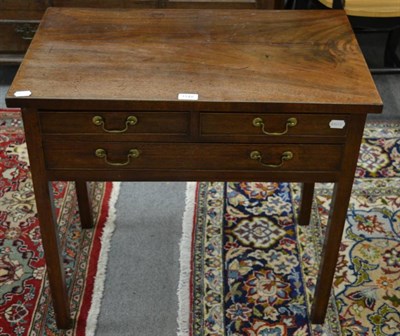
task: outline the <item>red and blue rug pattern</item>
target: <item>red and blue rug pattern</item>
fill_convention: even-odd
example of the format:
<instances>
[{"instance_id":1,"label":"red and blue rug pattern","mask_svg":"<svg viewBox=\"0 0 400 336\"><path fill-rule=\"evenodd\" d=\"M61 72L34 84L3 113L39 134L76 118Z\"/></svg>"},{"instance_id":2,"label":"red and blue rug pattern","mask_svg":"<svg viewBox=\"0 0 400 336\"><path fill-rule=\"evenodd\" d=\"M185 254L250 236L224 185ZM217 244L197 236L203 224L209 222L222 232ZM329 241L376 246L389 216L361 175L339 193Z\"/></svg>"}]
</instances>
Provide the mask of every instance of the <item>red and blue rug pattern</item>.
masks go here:
<instances>
[{"instance_id":1,"label":"red and blue rug pattern","mask_svg":"<svg viewBox=\"0 0 400 336\"><path fill-rule=\"evenodd\" d=\"M87 316L90 308L99 252L101 247L100 238L108 213L108 202L112 188L112 183L99 183L91 185L94 217L98 219L94 230L81 230L74 185L67 182L53 182L55 204L59 227L60 241L64 252L63 256L68 289L71 300L71 309L74 320L74 327L69 331L59 331L56 327L50 294L37 214L26 146L20 113L16 110L0 110L0 332L0 336L51 335L85 335Z\"/></svg>"},{"instance_id":2,"label":"red and blue rug pattern","mask_svg":"<svg viewBox=\"0 0 400 336\"><path fill-rule=\"evenodd\" d=\"M296 224L300 201L300 185L293 183L244 182L230 183L215 182L198 184L192 257L192 280L191 335L196 336L335 335L397 335L400 328L399 297L400 281L400 124L369 124L365 131L343 237L330 304L324 325L312 325L308 319L316 281L324 234L329 212L333 184L317 184L314 199L312 220L309 226L302 227Z\"/></svg>"}]
</instances>

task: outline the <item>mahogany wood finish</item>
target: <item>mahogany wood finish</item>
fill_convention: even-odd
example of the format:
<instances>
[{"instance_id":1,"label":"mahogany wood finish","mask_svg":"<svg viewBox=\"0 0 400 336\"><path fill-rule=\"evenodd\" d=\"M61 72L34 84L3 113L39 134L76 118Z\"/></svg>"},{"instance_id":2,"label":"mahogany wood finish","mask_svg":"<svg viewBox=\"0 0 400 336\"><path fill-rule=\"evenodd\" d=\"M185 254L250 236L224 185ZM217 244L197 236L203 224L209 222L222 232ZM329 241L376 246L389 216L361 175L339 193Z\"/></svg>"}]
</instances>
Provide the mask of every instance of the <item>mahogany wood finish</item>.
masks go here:
<instances>
[{"instance_id":1,"label":"mahogany wood finish","mask_svg":"<svg viewBox=\"0 0 400 336\"><path fill-rule=\"evenodd\" d=\"M116 135L121 140L126 140L126 137L146 137L150 138L154 135L163 135L167 137L173 135L189 135L190 116L190 112L175 112L171 111L167 113L143 111L133 111L129 112L121 111L117 113L104 111L95 111L79 112L67 111L63 112L59 111L48 111L39 113L42 131L46 135L70 135L75 136L79 134L89 135L90 134L96 136L99 140L98 136L106 136L115 139ZM129 125L124 133L116 133L115 131L124 129L126 121L130 117L136 118L135 125ZM96 125L92 120L97 116L101 116L105 125ZM69 123L60 123L60 118L65 118ZM104 129L114 132L112 134L108 134Z\"/></svg>"},{"instance_id":2,"label":"mahogany wood finish","mask_svg":"<svg viewBox=\"0 0 400 336\"><path fill-rule=\"evenodd\" d=\"M0 63L17 63L21 62L23 55L26 51L33 37L42 16L48 6L50 6L50 0L0 0Z\"/></svg>"},{"instance_id":3,"label":"mahogany wood finish","mask_svg":"<svg viewBox=\"0 0 400 336\"><path fill-rule=\"evenodd\" d=\"M64 329L70 328L71 322L69 300L66 287L64 270L63 265L63 258L61 252L58 232L53 200L53 192L51 184L46 175L46 165L41 147L40 128L36 113L22 113L24 125L30 125L25 130L25 135L28 149L36 203L40 227L42 243L44 248L48 275L58 327Z\"/></svg>"},{"instance_id":4,"label":"mahogany wood finish","mask_svg":"<svg viewBox=\"0 0 400 336\"><path fill-rule=\"evenodd\" d=\"M87 186L87 182L78 180L79 181L75 181L75 185L76 189L78 205L79 209L80 217L82 228L87 229L92 228L94 224L93 219L91 208L91 202Z\"/></svg>"},{"instance_id":5,"label":"mahogany wood finish","mask_svg":"<svg viewBox=\"0 0 400 336\"><path fill-rule=\"evenodd\" d=\"M118 169L141 170L155 170L159 167L166 169L199 170L224 170L228 171L235 170L259 170L264 166L258 161L250 158L250 153L257 150L262 154L264 163L277 164L285 151L293 152L293 158L277 169L282 172L305 171L328 171L333 172L338 170L340 166L343 147L338 145L278 144L242 144L212 143L197 144L189 143L164 143L122 142L99 142L88 138L87 143L80 143L78 147L76 142L44 142L44 153L48 170L65 169L79 169L106 170L110 169L110 165L106 163L104 159L95 156L96 149L101 148L107 150L109 161L115 162L125 162L130 149L137 149L140 153L138 158L133 158L130 164L121 167ZM271 172L276 169L269 168Z\"/></svg>"},{"instance_id":6,"label":"mahogany wood finish","mask_svg":"<svg viewBox=\"0 0 400 336\"><path fill-rule=\"evenodd\" d=\"M48 10L5 100L10 107L22 107L47 264L59 328L67 328L70 324L68 304L48 185L51 180L76 180L82 221L90 226L86 181L120 180L125 181L193 180L258 181L295 181L304 183L303 204L300 214L300 224L308 224L310 215L314 182L336 182L335 197L324 249L311 318L314 323L323 323L329 297L363 129L367 113L381 113L382 104L345 14L341 11L173 10L102 10L53 8ZM178 93L198 94L197 100L179 100ZM29 97L14 97L15 91L32 91Z\"/></svg>"},{"instance_id":7,"label":"mahogany wood finish","mask_svg":"<svg viewBox=\"0 0 400 336\"><path fill-rule=\"evenodd\" d=\"M298 224L301 225L308 225L310 222L312 209L312 205L314 192L314 187L315 187L314 183L304 183L302 187L302 195L301 206L299 215L298 220Z\"/></svg>"},{"instance_id":8,"label":"mahogany wood finish","mask_svg":"<svg viewBox=\"0 0 400 336\"><path fill-rule=\"evenodd\" d=\"M354 151L359 148L361 142L366 116L364 115L353 115L353 127L348 137L348 143L345 149L342 162L341 175L335 185L332 199L333 205L330 210L330 216L323 248L322 252L321 261L315 293L315 299L311 311L311 317L313 322L320 323L324 321L325 315L329 300L329 294L335 273L335 268L337 260L344 227L344 223L347 215L347 210L350 199L353 179L358 157Z\"/></svg>"},{"instance_id":9,"label":"mahogany wood finish","mask_svg":"<svg viewBox=\"0 0 400 336\"><path fill-rule=\"evenodd\" d=\"M297 123L296 125L288 128L287 138L292 141L294 137L316 137L319 139L322 137L327 137L327 141L332 142L336 137L338 141L343 142L345 136L348 128L338 129L329 128L329 124L332 119L331 115L300 114L294 113L289 115L285 114L275 114L271 113L267 114L235 113L201 113L200 118L200 128L201 136L224 136L229 141L231 137L240 136L247 136L258 137L257 141L267 141L272 137L266 137L261 127L257 127L253 123L256 118L260 118L264 123L269 122L265 126L265 132L276 133L281 133L285 131L285 125L289 119L295 118ZM340 119L347 122L349 116L343 115Z\"/></svg>"},{"instance_id":10,"label":"mahogany wood finish","mask_svg":"<svg viewBox=\"0 0 400 336\"><path fill-rule=\"evenodd\" d=\"M264 9L284 9L284 0L0 0L0 64L11 64L20 63L35 33L46 8L51 7L104 8L196 8L221 9L249 9L253 8Z\"/></svg>"},{"instance_id":11,"label":"mahogany wood finish","mask_svg":"<svg viewBox=\"0 0 400 336\"><path fill-rule=\"evenodd\" d=\"M284 0L161 0L161 7L171 8L204 9L250 9L254 8L261 9L284 9Z\"/></svg>"},{"instance_id":12,"label":"mahogany wood finish","mask_svg":"<svg viewBox=\"0 0 400 336\"><path fill-rule=\"evenodd\" d=\"M383 59L384 63L384 67L372 68L370 70L372 74L400 73L400 59L397 53L398 47L400 44L400 0L309 0L305 7L314 9L318 8L325 9L329 8L345 10L354 29L355 33L387 33Z\"/></svg>"}]
</instances>

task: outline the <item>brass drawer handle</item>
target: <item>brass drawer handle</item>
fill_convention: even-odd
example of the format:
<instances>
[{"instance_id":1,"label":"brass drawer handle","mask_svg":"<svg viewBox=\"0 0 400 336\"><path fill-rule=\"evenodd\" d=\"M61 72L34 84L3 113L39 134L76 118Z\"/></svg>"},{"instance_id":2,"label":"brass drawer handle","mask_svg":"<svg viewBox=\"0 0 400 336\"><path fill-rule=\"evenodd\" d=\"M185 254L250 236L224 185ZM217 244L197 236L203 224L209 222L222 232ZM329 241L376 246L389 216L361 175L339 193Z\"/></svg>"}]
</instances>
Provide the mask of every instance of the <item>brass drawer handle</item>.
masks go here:
<instances>
[{"instance_id":1,"label":"brass drawer handle","mask_svg":"<svg viewBox=\"0 0 400 336\"><path fill-rule=\"evenodd\" d=\"M121 163L119 162L113 162L109 161L107 157L107 153L105 149L100 148L95 150L95 156L99 158L104 158L104 160L108 165L117 166L124 166L128 165L131 161L131 158L138 158L140 154L140 153L138 149L130 149L127 156L127 161Z\"/></svg>"},{"instance_id":2,"label":"brass drawer handle","mask_svg":"<svg viewBox=\"0 0 400 336\"><path fill-rule=\"evenodd\" d=\"M120 130L109 130L105 128L105 121L103 117L101 116L96 116L92 118L92 120L93 124L97 126L102 126L102 128L105 132L110 133L123 133L127 131L129 126L132 126L137 124L138 122L138 120L136 116L128 116L125 122L125 128L124 128Z\"/></svg>"},{"instance_id":3,"label":"brass drawer handle","mask_svg":"<svg viewBox=\"0 0 400 336\"><path fill-rule=\"evenodd\" d=\"M14 29L16 33L20 34L22 39L25 40L32 40L36 32L38 27L38 23L34 22L25 22L21 23L17 23L15 26L15 29Z\"/></svg>"},{"instance_id":4,"label":"brass drawer handle","mask_svg":"<svg viewBox=\"0 0 400 336\"><path fill-rule=\"evenodd\" d=\"M262 159L262 154L258 151L253 151L250 153L250 157L252 160L256 160L258 161L264 166L272 168L276 168L281 167L284 163L284 162L292 159L293 157L293 153L290 151L286 151L282 153L281 158L281 162L278 164L274 164L266 163L262 162L263 158Z\"/></svg>"},{"instance_id":5,"label":"brass drawer handle","mask_svg":"<svg viewBox=\"0 0 400 336\"><path fill-rule=\"evenodd\" d=\"M265 126L264 122L262 118L261 118L258 117L253 120L253 126L258 127L260 127L263 133L267 135L276 136L283 135L287 133L290 127L293 127L297 125L297 119L293 117L289 118L286 122L286 127L284 131L282 132L269 132L265 130Z\"/></svg>"}]
</instances>

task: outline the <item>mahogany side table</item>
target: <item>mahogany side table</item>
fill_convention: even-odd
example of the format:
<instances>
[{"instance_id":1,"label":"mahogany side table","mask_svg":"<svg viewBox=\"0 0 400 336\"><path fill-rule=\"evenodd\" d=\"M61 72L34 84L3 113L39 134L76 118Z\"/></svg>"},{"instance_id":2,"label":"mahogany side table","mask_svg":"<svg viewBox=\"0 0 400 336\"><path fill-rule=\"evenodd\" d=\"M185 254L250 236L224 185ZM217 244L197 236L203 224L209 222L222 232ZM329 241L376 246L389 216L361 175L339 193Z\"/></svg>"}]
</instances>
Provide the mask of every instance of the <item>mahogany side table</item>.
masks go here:
<instances>
[{"instance_id":1,"label":"mahogany side table","mask_svg":"<svg viewBox=\"0 0 400 336\"><path fill-rule=\"evenodd\" d=\"M71 318L49 182L57 180L76 181L83 228L92 226L85 181L159 181L163 180L284 181L302 182L304 187L299 224L307 224L309 220L314 182L335 182L330 221L327 229L311 317L313 323L323 323L326 312L365 121L367 113L381 113L382 103L344 11L177 10L109 10L50 8L46 13L6 98L9 107L22 107L24 124L42 236L58 327L69 329Z\"/></svg>"}]
</instances>

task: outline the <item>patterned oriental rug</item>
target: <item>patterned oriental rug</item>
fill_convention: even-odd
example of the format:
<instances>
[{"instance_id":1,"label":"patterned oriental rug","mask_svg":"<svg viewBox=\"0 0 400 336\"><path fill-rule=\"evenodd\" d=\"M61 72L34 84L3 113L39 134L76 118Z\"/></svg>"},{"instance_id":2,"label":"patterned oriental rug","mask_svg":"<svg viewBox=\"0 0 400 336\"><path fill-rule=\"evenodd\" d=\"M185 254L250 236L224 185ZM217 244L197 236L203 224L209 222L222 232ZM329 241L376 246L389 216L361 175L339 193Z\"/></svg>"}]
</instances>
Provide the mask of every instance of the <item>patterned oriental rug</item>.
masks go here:
<instances>
[{"instance_id":1,"label":"patterned oriental rug","mask_svg":"<svg viewBox=\"0 0 400 336\"><path fill-rule=\"evenodd\" d=\"M91 230L81 230L74 184L66 182L54 182L53 186L60 233L60 240L64 250L64 262L75 327L67 332L57 330L50 296L43 251L42 247L26 147L20 113L16 110L0 110L0 336L48 335L93 335L100 306L109 239L113 231L114 207L119 185L110 183L96 183L91 185L92 200L96 227Z\"/></svg>"},{"instance_id":2,"label":"patterned oriental rug","mask_svg":"<svg viewBox=\"0 0 400 336\"><path fill-rule=\"evenodd\" d=\"M400 335L400 124L369 124L365 131L345 230L341 246L332 295L325 325L311 325L308 318L314 290L332 191L333 184L317 184L314 198L312 222L309 226L301 227L296 224L300 201L300 185L292 183L197 183L188 188L184 232L181 249L187 244L192 246L191 256L182 256L181 270L191 267L190 279L181 278L180 293L190 289L190 305L181 298L180 305L180 335L202 336L333 335Z\"/></svg>"}]
</instances>

